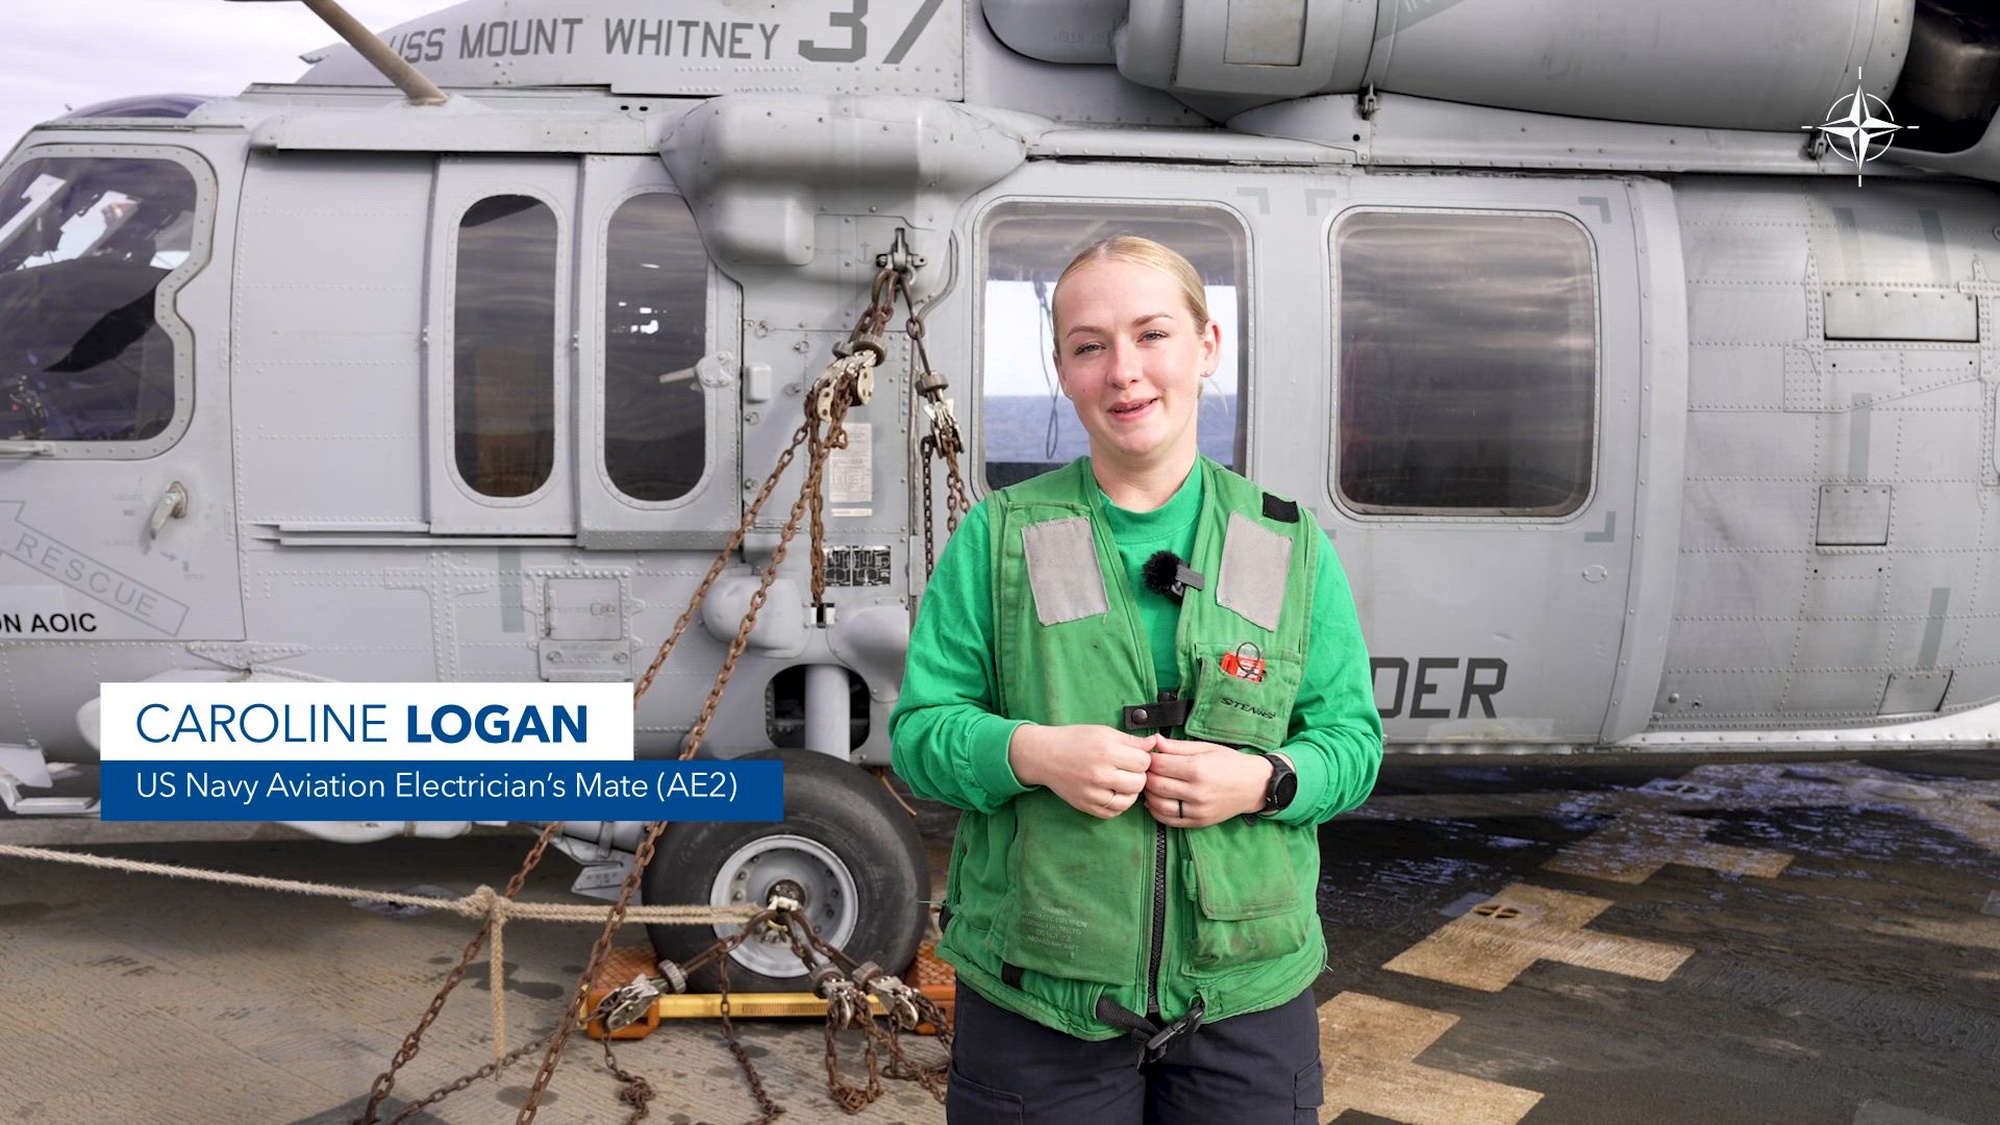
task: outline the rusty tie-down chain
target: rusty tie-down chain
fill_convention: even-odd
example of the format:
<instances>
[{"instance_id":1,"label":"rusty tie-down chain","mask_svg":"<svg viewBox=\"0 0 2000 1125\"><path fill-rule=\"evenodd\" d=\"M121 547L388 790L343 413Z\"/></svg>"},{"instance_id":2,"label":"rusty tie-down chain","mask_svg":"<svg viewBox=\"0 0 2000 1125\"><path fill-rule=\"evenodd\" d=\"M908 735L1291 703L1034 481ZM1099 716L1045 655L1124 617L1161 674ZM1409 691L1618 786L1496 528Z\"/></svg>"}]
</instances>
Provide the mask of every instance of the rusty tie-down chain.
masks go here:
<instances>
[{"instance_id":1,"label":"rusty tie-down chain","mask_svg":"<svg viewBox=\"0 0 2000 1125\"><path fill-rule=\"evenodd\" d=\"M872 962L858 963L820 938L795 901L776 899L740 929L684 963L660 962L661 978L640 977L606 995L586 1021L602 1020L607 1036L642 1018L662 992L683 992L689 974L713 962L717 968L723 1035L759 1105L760 1116L746 1125L768 1125L785 1111L772 1099L735 1031L728 979L728 955L747 940L769 929L783 934L809 977L812 992L827 1003L825 1060L829 1094L848 1114L856 1113L882 1095L882 1078L920 1082L941 1104L946 1098L945 1080L952 1040L950 1023L932 999ZM841 1077L836 1036L839 1031L852 1028L863 1032L867 1086L851 1085ZM911 1059L902 1044L902 1033L930 1022L945 1053L945 1060L926 1065ZM875 1023L870 1005L871 997L880 1001L888 1022L886 1030Z\"/></svg>"},{"instance_id":2,"label":"rusty tie-down chain","mask_svg":"<svg viewBox=\"0 0 2000 1125\"><path fill-rule=\"evenodd\" d=\"M697 754L802 520L810 511L813 541L810 563L814 605L824 607L823 484L827 455L848 445L844 422L849 407L866 403L872 396L874 369L885 353L878 334L869 331L885 302L875 299L846 341L835 349L836 357L805 395L806 418L724 551L720 553L639 685L635 685L635 705L702 604L715 579L747 535L756 515L802 443L808 450L807 475L735 635L680 756L686 760ZM649 823L617 899L579 977L568 1013L558 1026L517 1118L517 1125L531 1124L571 1031L582 1015L589 988L606 956L642 877L652 860L664 822ZM876 295L886 283L878 276Z\"/></svg>"},{"instance_id":3,"label":"rusty tie-down chain","mask_svg":"<svg viewBox=\"0 0 2000 1125\"><path fill-rule=\"evenodd\" d=\"M812 991L828 1003L824 1033L829 1096L851 1116L882 1096L882 1077L918 1081L941 1105L946 1099L945 1081L952 1041L950 1022L930 998L872 962L858 964L819 937L807 917L789 912L784 919L793 952L809 970ZM856 1086L841 1078L837 1042L838 1033L851 1027L864 1033L864 1059L868 1077L866 1086ZM911 1059L902 1046L901 1033L929 1021L947 1057L941 1063L923 1064ZM880 999L889 1025L886 1031L875 1023L869 1003L870 994ZM886 1071L880 1064L884 1053L890 1058Z\"/></svg>"},{"instance_id":4,"label":"rusty tie-down chain","mask_svg":"<svg viewBox=\"0 0 2000 1125\"><path fill-rule=\"evenodd\" d=\"M955 533L962 515L971 510L971 499L959 465L964 446L950 400L943 394L949 387L948 380L931 366L925 345L926 327L911 293L907 273L884 270L893 274L891 305L895 296L900 296L908 313L905 329L909 342L910 387L920 396L931 427L920 441L922 488L922 514L926 579L934 572L936 562L934 481L937 467L933 462L941 464L947 476L946 533Z\"/></svg>"},{"instance_id":5,"label":"rusty tie-down chain","mask_svg":"<svg viewBox=\"0 0 2000 1125\"><path fill-rule=\"evenodd\" d=\"M849 445L844 421L849 407L870 401L874 371L887 353L882 337L900 295L907 309L913 385L928 401L933 431L923 439L926 564L934 567L930 458L944 460L949 480L948 531L971 506L956 458L963 446L942 391L947 383L932 371L923 346L924 327L908 288L908 271L885 266L877 275L869 303L835 357L805 396L806 420L799 426L633 691L635 709L752 528L801 446L808 451L808 474L680 756L692 759L700 747L801 522L810 513L812 595L817 619L824 624L825 572L823 480L828 455ZM404 1107L394 1120L402 1121L539 1048L546 1048L543 1063L517 1117L517 1125L532 1123L570 1033L582 1017L587 995L655 850L665 823L650 823L563 1018L550 1033ZM385 1071L375 1082L360 1125L371 1125L394 1085L397 1071L417 1056L422 1038L486 941L488 930L481 928ZM725 1035L764 1113L755 1125L766 1125L783 1111L770 1100L729 1019L726 966L719 963ZM635 1107L630 1123L647 1117L652 1087L617 1064L608 1039L604 1043L607 1066L626 1087L620 1098ZM561 823L547 824L503 894L512 899L538 863ZM921 1070L908 1062L891 1034L892 1069ZM870 1038L869 1053L871 1102L881 1091L875 1075L875 1042ZM709 951L723 957L753 931L755 923L733 939ZM831 1029L828 1038L830 1083L837 1084ZM941 1016L935 1025L945 1034Z\"/></svg>"}]
</instances>

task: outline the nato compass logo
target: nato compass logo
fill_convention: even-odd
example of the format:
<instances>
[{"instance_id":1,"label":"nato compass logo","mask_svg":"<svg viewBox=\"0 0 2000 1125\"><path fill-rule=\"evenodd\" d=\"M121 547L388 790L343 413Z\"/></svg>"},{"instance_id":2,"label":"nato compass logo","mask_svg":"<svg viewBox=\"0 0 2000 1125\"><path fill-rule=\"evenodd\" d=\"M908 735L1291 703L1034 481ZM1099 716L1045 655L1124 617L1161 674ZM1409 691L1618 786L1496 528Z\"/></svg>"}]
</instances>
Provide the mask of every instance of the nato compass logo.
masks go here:
<instances>
[{"instance_id":1,"label":"nato compass logo","mask_svg":"<svg viewBox=\"0 0 2000 1125\"><path fill-rule=\"evenodd\" d=\"M1861 182L1863 165L1888 150L1896 132L1919 127L1898 125L1883 99L1866 92L1861 83L1861 72L1857 68L1857 87L1853 93L1836 100L1830 108L1825 123L1801 127L1821 133L1837 154L1855 162L1858 186Z\"/></svg>"}]
</instances>

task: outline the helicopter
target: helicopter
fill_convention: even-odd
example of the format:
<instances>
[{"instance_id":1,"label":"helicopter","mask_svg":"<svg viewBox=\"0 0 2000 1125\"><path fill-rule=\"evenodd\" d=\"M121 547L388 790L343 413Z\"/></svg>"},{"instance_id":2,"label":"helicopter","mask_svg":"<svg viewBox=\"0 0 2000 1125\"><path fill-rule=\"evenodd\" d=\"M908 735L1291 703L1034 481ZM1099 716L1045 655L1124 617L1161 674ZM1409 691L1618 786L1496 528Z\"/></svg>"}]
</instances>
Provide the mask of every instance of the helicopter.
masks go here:
<instances>
[{"instance_id":1,"label":"helicopter","mask_svg":"<svg viewBox=\"0 0 2000 1125\"><path fill-rule=\"evenodd\" d=\"M0 789L13 814L92 816L95 800L33 794L98 753L101 682L639 682L638 754L669 758L686 747L726 649L742 646L700 752L787 763L785 822L669 825L643 887L647 901L762 902L774 889L806 902L822 935L890 965L909 958L930 880L912 820L880 782L912 613L955 511L934 438L961 433L969 498L1059 465L1087 449L1053 386L1048 294L1074 251L1111 233L1158 238L1198 266L1228 347L1199 421L1203 452L1299 503L1330 535L1357 597L1391 756L1616 759L1655 753L1802 754L1994 744L2000 724L2000 199L2000 15L1989 5L1897 0L1481 5L1425 0L707 0L472 0L373 34L327 0L305 0L345 41L311 53L303 77L221 98L137 97L86 108L32 129L0 167ZM849 406L811 484L769 475L886 286L905 300L873 333L872 395ZM590 893L630 871L639 824L569 823L560 839ZM737 987L798 987L782 946L735 951ZM466 823L299 825L337 840L464 832ZM784 512L809 490L823 534L792 551ZM641 671L698 589L705 596L673 661ZM661 954L703 937L655 930Z\"/></svg>"}]
</instances>

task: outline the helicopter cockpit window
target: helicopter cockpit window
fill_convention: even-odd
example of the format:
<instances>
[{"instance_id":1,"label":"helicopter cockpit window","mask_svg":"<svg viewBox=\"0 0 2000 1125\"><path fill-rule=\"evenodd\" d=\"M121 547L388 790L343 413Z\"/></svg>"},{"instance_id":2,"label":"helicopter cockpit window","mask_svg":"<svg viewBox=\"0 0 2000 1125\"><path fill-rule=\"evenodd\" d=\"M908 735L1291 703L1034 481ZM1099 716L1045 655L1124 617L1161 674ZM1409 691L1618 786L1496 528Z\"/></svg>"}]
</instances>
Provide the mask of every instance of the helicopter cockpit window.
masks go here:
<instances>
[{"instance_id":1,"label":"helicopter cockpit window","mask_svg":"<svg viewBox=\"0 0 2000 1125\"><path fill-rule=\"evenodd\" d=\"M990 488L1004 487L1059 466L1088 452L1088 440L1070 405L1062 398L1053 364L1053 335L1048 302L1061 271L1078 252L1099 239L1125 234L1144 236L1175 248L1190 260L1203 279L1210 315L1222 327L1223 351L1215 376L1205 384L1196 417L1200 452L1241 472L1246 451L1239 403L1246 380L1244 354L1239 345L1247 320L1245 236L1235 217L1216 208L1187 205L1146 206L1056 202L1016 202L994 209L984 225L985 277L981 308L982 362L981 429L986 482Z\"/></svg>"},{"instance_id":2,"label":"helicopter cockpit window","mask_svg":"<svg viewBox=\"0 0 2000 1125\"><path fill-rule=\"evenodd\" d=\"M607 475L622 494L641 501L668 501L687 495L700 482L706 461L704 392L694 370L706 350L708 258L689 206L680 196L650 192L625 201L612 216L607 233L604 362L604 461Z\"/></svg>"},{"instance_id":3,"label":"helicopter cockpit window","mask_svg":"<svg viewBox=\"0 0 2000 1125\"><path fill-rule=\"evenodd\" d=\"M1350 509L1371 514L1556 517L1578 510L1589 495L1594 454L1595 383L1598 360L1596 289L1591 245L1584 231L1566 218L1523 214L1362 211L1344 218L1333 234L1339 326L1338 492Z\"/></svg>"},{"instance_id":4,"label":"helicopter cockpit window","mask_svg":"<svg viewBox=\"0 0 2000 1125\"><path fill-rule=\"evenodd\" d=\"M466 484L487 497L521 497L536 492L551 478L555 455L555 314L559 223L548 205L532 197L503 194L474 203L460 222L455 288L453 394L456 465Z\"/></svg>"},{"instance_id":5,"label":"helicopter cockpit window","mask_svg":"<svg viewBox=\"0 0 2000 1125\"><path fill-rule=\"evenodd\" d=\"M76 156L26 160L0 183L0 440L139 443L160 436L175 418L177 346L159 312L172 307L171 293L200 263L188 264L195 249L197 184L188 168L172 160Z\"/></svg>"}]
</instances>

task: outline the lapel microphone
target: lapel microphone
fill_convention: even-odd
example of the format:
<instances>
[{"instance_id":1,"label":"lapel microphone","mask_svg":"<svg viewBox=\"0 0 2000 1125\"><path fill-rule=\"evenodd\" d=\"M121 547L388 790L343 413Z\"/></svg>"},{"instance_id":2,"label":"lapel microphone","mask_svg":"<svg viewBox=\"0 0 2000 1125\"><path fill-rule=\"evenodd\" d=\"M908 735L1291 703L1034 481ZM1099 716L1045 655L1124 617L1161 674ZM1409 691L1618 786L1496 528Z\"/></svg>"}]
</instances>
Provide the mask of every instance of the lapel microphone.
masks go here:
<instances>
[{"instance_id":1,"label":"lapel microphone","mask_svg":"<svg viewBox=\"0 0 2000 1125\"><path fill-rule=\"evenodd\" d=\"M1142 578L1147 589L1176 601L1181 601L1189 589L1200 590L1204 588L1204 577L1172 552L1163 550L1149 557L1142 567Z\"/></svg>"}]
</instances>

